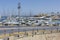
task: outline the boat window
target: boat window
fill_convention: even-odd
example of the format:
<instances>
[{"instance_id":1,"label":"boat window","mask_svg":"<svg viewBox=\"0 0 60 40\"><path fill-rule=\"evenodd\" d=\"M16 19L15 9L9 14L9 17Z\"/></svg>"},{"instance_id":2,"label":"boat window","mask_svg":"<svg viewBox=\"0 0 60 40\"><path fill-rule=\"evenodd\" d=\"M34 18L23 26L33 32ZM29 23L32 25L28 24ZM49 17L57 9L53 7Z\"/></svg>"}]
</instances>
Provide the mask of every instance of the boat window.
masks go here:
<instances>
[{"instance_id":1,"label":"boat window","mask_svg":"<svg viewBox=\"0 0 60 40\"><path fill-rule=\"evenodd\" d=\"M8 26L8 24L5 24L5 26Z\"/></svg>"},{"instance_id":2,"label":"boat window","mask_svg":"<svg viewBox=\"0 0 60 40\"><path fill-rule=\"evenodd\" d=\"M38 21L35 22L38 23Z\"/></svg>"}]
</instances>

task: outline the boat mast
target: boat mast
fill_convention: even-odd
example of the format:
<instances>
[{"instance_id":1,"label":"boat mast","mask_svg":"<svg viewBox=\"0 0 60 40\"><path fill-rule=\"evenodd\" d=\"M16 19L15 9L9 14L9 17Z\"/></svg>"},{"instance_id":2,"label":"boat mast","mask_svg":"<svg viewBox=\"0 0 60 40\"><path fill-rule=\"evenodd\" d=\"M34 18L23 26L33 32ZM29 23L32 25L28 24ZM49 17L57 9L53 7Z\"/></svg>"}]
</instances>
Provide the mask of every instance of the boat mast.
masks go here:
<instances>
[{"instance_id":1,"label":"boat mast","mask_svg":"<svg viewBox=\"0 0 60 40\"><path fill-rule=\"evenodd\" d=\"M21 6L20 5L21 3L19 1L18 6L18 18L19 16L18 21L20 24L19 19L20 21L20 12Z\"/></svg>"}]
</instances>

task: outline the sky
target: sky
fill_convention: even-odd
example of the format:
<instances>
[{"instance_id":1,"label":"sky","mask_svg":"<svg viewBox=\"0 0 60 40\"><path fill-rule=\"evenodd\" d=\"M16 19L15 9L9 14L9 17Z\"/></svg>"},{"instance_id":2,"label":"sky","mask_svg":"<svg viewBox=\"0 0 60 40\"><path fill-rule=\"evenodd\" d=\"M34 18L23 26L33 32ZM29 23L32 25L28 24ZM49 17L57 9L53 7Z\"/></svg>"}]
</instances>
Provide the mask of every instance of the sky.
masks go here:
<instances>
[{"instance_id":1,"label":"sky","mask_svg":"<svg viewBox=\"0 0 60 40\"><path fill-rule=\"evenodd\" d=\"M17 6L18 8L18 2L21 2L21 15L29 15L31 12L32 15L42 13L55 12L60 12L60 0L0 0L0 15L18 15L18 11Z\"/></svg>"}]
</instances>

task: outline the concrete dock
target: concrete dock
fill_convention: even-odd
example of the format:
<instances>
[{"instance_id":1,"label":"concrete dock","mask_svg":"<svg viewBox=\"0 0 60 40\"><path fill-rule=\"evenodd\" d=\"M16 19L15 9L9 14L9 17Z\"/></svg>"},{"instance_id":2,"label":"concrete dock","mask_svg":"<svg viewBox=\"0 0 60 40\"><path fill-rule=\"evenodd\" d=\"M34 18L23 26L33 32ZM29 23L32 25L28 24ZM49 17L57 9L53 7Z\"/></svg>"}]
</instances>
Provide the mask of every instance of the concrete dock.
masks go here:
<instances>
[{"instance_id":1,"label":"concrete dock","mask_svg":"<svg viewBox=\"0 0 60 40\"><path fill-rule=\"evenodd\" d=\"M36 38L38 38L35 40L39 40L40 37L41 39L40 35L41 37L42 35L42 40L44 40L43 38L45 38L45 39L49 37L45 37L45 36L50 35L55 35L55 33L57 38L60 33L60 27L12 27L10 28L0 28L0 31L3 31L1 32L0 33L0 40L25 40L23 39L28 40L32 39L30 40L34 39L33 40Z\"/></svg>"}]
</instances>

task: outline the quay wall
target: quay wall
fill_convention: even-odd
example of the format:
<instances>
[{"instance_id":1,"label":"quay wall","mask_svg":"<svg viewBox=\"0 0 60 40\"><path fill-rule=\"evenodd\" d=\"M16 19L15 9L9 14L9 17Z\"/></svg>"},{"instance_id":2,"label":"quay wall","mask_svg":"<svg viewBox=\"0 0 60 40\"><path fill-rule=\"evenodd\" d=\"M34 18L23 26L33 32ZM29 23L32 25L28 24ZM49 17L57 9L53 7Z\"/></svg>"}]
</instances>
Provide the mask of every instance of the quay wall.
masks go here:
<instances>
[{"instance_id":1,"label":"quay wall","mask_svg":"<svg viewBox=\"0 0 60 40\"><path fill-rule=\"evenodd\" d=\"M59 40L60 38L60 30L32 30L34 31L30 31L18 32L13 32L10 34L4 34L0 35L0 40L9 40L7 39L12 40Z\"/></svg>"},{"instance_id":2,"label":"quay wall","mask_svg":"<svg viewBox=\"0 0 60 40\"><path fill-rule=\"evenodd\" d=\"M18 39L15 40L60 40L60 33L53 33L52 34L48 34L36 35L32 36L34 37L31 36Z\"/></svg>"}]
</instances>

